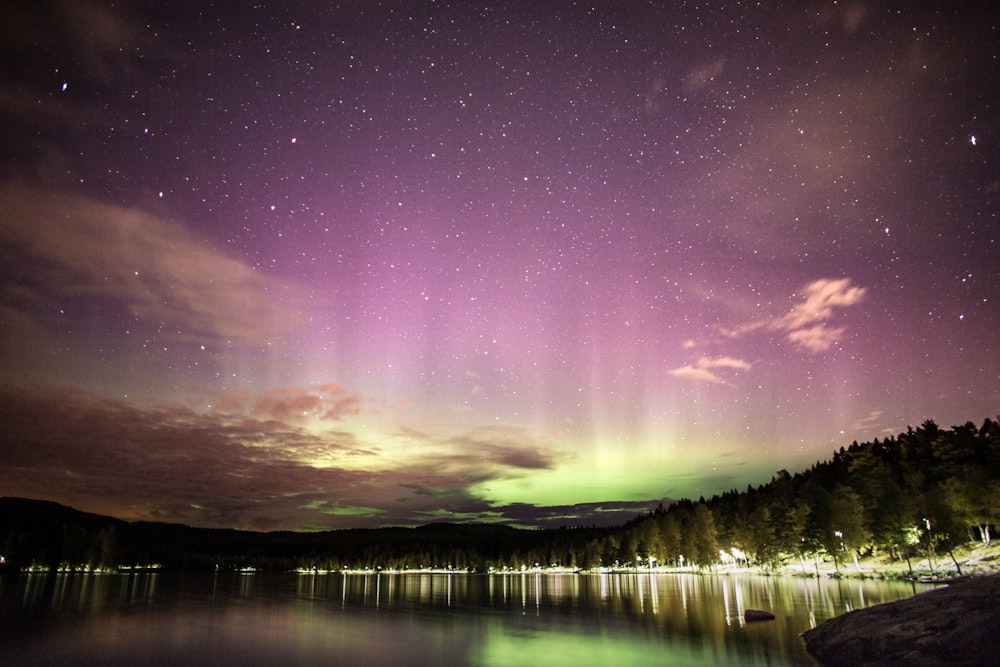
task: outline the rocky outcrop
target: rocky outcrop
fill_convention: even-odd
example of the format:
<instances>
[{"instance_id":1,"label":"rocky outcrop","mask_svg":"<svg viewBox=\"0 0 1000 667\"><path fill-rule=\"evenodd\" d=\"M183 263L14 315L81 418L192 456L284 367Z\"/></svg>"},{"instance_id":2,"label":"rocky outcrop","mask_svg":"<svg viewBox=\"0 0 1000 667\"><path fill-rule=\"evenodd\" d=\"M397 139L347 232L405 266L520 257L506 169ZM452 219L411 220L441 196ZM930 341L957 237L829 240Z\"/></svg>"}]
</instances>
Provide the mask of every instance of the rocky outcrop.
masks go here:
<instances>
[{"instance_id":1,"label":"rocky outcrop","mask_svg":"<svg viewBox=\"0 0 1000 667\"><path fill-rule=\"evenodd\" d=\"M826 667L869 665L943 666L1000 664L1000 574L954 580L946 587L925 592L906 599L858 610L830 620L803 634L807 650Z\"/></svg>"}]
</instances>

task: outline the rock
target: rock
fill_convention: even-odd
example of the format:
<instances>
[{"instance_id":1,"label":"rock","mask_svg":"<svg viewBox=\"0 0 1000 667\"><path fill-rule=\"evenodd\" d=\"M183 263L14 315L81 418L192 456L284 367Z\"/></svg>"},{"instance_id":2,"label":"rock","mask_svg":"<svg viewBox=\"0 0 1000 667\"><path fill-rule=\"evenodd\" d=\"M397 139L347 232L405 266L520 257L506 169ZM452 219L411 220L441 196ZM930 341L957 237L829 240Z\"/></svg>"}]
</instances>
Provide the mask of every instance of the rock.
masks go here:
<instances>
[{"instance_id":1,"label":"rock","mask_svg":"<svg viewBox=\"0 0 1000 667\"><path fill-rule=\"evenodd\" d=\"M769 612L761 610L747 609L744 613L744 618L746 622L754 622L759 621L774 620L775 616Z\"/></svg>"},{"instance_id":2,"label":"rock","mask_svg":"<svg viewBox=\"0 0 1000 667\"><path fill-rule=\"evenodd\" d=\"M1000 575L969 577L952 581L948 586L918 594L910 598L858 610L827 621L803 634L807 651L827 667L870 665L944 666L1000 664L1000 611L997 604L1000 599Z\"/></svg>"}]
</instances>

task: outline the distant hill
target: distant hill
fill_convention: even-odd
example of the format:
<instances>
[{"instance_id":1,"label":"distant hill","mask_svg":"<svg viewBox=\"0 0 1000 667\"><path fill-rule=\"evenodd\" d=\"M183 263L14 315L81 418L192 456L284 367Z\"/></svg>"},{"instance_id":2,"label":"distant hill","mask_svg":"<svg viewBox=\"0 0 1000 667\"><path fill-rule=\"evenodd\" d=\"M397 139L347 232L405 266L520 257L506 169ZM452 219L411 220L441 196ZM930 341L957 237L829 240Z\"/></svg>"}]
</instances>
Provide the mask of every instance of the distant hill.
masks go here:
<instances>
[{"instance_id":1,"label":"distant hill","mask_svg":"<svg viewBox=\"0 0 1000 667\"><path fill-rule=\"evenodd\" d=\"M435 523L416 528L393 527L301 533L288 531L264 532L198 528L166 523L131 522L83 512L53 502L20 498L0 498L0 551L9 567L25 568L33 563L50 567L87 565L111 567L157 563L166 568L192 570L236 569L250 566L263 570L286 570L302 567L329 569L376 567L411 568L444 567L479 568L478 553L501 554L529 550L542 533L562 534L566 531L532 531L497 525ZM575 532L600 532L607 529L571 529Z\"/></svg>"}]
</instances>

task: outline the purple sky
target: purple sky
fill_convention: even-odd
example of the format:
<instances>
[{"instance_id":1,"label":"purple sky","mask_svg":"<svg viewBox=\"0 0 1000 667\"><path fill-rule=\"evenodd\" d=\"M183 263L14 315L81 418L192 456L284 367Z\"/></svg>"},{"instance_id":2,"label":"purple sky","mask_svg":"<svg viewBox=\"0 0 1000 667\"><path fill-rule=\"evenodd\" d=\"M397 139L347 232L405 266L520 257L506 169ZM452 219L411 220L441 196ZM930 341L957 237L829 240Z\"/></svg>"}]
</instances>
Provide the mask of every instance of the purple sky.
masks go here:
<instances>
[{"instance_id":1,"label":"purple sky","mask_svg":"<svg viewBox=\"0 0 1000 667\"><path fill-rule=\"evenodd\" d=\"M442 520L539 525L620 522L669 498L696 498L767 481L777 469L800 470L851 443L897 433L930 417L945 427L1000 414L1000 140L998 20L986 4L922 7L926 3L824 2L697 5L661 2L294 2L230 3L73 1L6 3L0 11L0 128L5 156L0 182L0 494L43 498L117 516L258 529L411 525Z\"/></svg>"}]
</instances>

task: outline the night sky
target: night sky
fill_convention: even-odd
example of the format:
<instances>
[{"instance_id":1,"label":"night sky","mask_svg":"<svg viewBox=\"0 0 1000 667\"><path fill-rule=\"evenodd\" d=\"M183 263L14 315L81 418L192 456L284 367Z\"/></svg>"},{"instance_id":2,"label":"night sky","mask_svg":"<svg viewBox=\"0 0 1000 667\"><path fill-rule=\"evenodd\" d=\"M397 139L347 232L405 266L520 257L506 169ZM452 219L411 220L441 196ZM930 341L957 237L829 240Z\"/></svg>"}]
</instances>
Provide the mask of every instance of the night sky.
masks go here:
<instances>
[{"instance_id":1,"label":"night sky","mask_svg":"<svg viewBox=\"0 0 1000 667\"><path fill-rule=\"evenodd\" d=\"M315 529L478 521L530 526L619 523L670 499L705 496L767 482L778 469L801 470L852 443L894 435L931 418L944 427L1000 415L1000 21L989 3L804 2L774 3L373 1L256 2L23 0L0 8L0 184L0 495L47 499L114 516L250 529Z\"/></svg>"}]
</instances>

